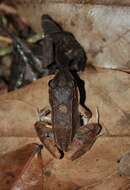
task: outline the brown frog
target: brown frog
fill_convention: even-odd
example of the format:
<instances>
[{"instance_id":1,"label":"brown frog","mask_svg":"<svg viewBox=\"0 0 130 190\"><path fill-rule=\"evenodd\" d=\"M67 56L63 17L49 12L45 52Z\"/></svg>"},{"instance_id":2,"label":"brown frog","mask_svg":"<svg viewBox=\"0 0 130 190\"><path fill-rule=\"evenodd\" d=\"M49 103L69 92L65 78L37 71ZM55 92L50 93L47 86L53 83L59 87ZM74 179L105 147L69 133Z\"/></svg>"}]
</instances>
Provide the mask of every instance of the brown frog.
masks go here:
<instances>
[{"instance_id":1,"label":"brown frog","mask_svg":"<svg viewBox=\"0 0 130 190\"><path fill-rule=\"evenodd\" d=\"M41 141L44 145L54 157L58 158L62 158L65 152L71 151L70 159L74 160L78 158L89 150L96 139L97 135L100 133L101 129L99 122L95 123L85 124L86 119L88 121L92 115L88 108L87 110L83 109L85 114L79 113L78 93L77 84L73 76L66 65L67 59L64 53L63 54L59 50L56 54L57 58L57 62L59 66L59 70L53 79L49 81L49 98L51 109L45 108L38 112L39 120L35 123L35 127L37 134ZM81 117L84 121L81 125ZM51 113L51 118L47 116Z\"/></svg>"}]
</instances>

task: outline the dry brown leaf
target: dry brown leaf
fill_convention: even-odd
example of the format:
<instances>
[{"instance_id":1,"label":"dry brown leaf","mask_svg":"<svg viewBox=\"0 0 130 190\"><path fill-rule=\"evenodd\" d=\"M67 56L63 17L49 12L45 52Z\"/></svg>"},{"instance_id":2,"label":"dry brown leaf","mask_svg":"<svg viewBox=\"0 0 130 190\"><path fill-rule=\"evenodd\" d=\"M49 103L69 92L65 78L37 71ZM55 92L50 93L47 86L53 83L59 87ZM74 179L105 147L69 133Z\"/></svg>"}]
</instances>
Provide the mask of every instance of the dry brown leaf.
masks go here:
<instances>
[{"instance_id":1,"label":"dry brown leaf","mask_svg":"<svg viewBox=\"0 0 130 190\"><path fill-rule=\"evenodd\" d=\"M123 6L130 6L130 0L49 0L46 2L53 3L71 3L86 4L92 4L96 5L95 4L105 5L112 6L110 5ZM13 1L15 0L10 0L10 2L15 4L17 3L21 3L21 0L17 0ZM23 1L30 4L30 2L31 1L31 3L35 3L36 1L36 0L25 0L27 1ZM44 1L40 0L36 2L39 3L37 4L44 3ZM8 0L1 0L1 2L5 2L8 3Z\"/></svg>"},{"instance_id":2,"label":"dry brown leaf","mask_svg":"<svg viewBox=\"0 0 130 190\"><path fill-rule=\"evenodd\" d=\"M43 180L42 169L43 165L41 156L40 151L41 151L39 145L35 144L29 144L22 148L13 152L8 153L0 157L0 189L3 190L14 190L19 189L23 190L28 189L26 190L37 189L42 190L43 188Z\"/></svg>"},{"instance_id":3,"label":"dry brown leaf","mask_svg":"<svg viewBox=\"0 0 130 190\"><path fill-rule=\"evenodd\" d=\"M105 181L104 181L100 183L100 182L96 184L96 183L93 185L88 185L84 187L77 189L80 190L102 190L106 189L111 190L111 189L115 190L113 189L122 190L129 190L130 188L130 180L123 178L119 178L115 175L112 176Z\"/></svg>"}]
</instances>

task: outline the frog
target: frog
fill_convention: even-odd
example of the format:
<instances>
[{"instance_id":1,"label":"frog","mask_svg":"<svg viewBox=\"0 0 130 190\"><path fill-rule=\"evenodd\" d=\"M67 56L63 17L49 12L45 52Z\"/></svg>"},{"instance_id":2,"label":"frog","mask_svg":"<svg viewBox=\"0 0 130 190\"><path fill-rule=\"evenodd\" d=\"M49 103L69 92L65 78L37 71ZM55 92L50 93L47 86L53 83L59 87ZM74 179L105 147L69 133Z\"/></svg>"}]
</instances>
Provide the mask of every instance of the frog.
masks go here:
<instances>
[{"instance_id":1,"label":"frog","mask_svg":"<svg viewBox=\"0 0 130 190\"><path fill-rule=\"evenodd\" d=\"M78 91L78 87L76 81L68 66L69 66L67 57L63 51L59 47L56 53L56 61L59 68L53 79L50 80L48 84L49 90L49 100L50 106L47 106L37 112L38 114L38 119L34 125L37 134L40 140L45 147L51 154L54 157L60 159L64 157L67 152L71 152L69 157L72 161L77 159L86 153L92 146L100 132L102 128L98 120L94 123L89 123L90 118L92 117L92 113L89 108L85 109L79 102Z\"/></svg>"}]
</instances>

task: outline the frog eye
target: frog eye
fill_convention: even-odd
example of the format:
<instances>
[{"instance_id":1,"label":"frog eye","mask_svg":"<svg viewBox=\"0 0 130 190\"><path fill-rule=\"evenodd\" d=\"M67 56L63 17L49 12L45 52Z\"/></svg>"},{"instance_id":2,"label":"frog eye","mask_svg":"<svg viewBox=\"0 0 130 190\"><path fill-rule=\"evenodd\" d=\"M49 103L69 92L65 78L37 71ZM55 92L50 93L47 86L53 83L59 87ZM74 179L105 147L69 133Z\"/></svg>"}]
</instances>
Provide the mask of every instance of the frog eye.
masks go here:
<instances>
[{"instance_id":1,"label":"frog eye","mask_svg":"<svg viewBox=\"0 0 130 190\"><path fill-rule=\"evenodd\" d=\"M56 87L56 85L54 81L54 79L50 80L48 83L49 87L54 88Z\"/></svg>"},{"instance_id":2,"label":"frog eye","mask_svg":"<svg viewBox=\"0 0 130 190\"><path fill-rule=\"evenodd\" d=\"M48 85L51 86L52 80L49 80Z\"/></svg>"}]
</instances>

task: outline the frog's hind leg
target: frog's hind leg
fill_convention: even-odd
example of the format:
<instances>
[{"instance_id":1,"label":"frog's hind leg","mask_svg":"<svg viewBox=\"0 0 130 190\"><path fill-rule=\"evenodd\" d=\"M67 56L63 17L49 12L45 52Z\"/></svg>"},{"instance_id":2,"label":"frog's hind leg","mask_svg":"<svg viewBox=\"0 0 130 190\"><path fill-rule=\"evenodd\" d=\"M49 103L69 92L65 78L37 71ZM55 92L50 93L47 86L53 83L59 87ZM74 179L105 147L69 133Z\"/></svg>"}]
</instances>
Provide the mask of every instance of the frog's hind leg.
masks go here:
<instances>
[{"instance_id":1,"label":"frog's hind leg","mask_svg":"<svg viewBox=\"0 0 130 190\"><path fill-rule=\"evenodd\" d=\"M61 159L59 158L61 158L61 154L57 148L56 144L55 144L53 132L51 127L49 126L51 125L46 124L43 122L36 122L34 126L37 133L37 137L38 136L40 140L46 148L52 155L53 157Z\"/></svg>"},{"instance_id":2,"label":"frog's hind leg","mask_svg":"<svg viewBox=\"0 0 130 190\"><path fill-rule=\"evenodd\" d=\"M49 115L51 111L50 110L48 107L43 108L45 109L39 110L38 111L38 120L34 125L35 129L40 140L46 148L52 155L53 157L61 159L59 158L61 158L61 154L57 148L56 144L55 144L53 132L52 130L51 119L52 118L48 117L48 113Z\"/></svg>"},{"instance_id":3,"label":"frog's hind leg","mask_svg":"<svg viewBox=\"0 0 130 190\"><path fill-rule=\"evenodd\" d=\"M71 157L71 160L74 160L80 157L84 154L90 150L96 140L98 135L100 132L102 128L100 124L99 123L99 115L98 115L97 116L96 122L87 124L88 125L84 125L78 129L76 134L73 140L73 142L71 148L72 153L70 157ZM98 113L97 111L97 115Z\"/></svg>"}]
</instances>

